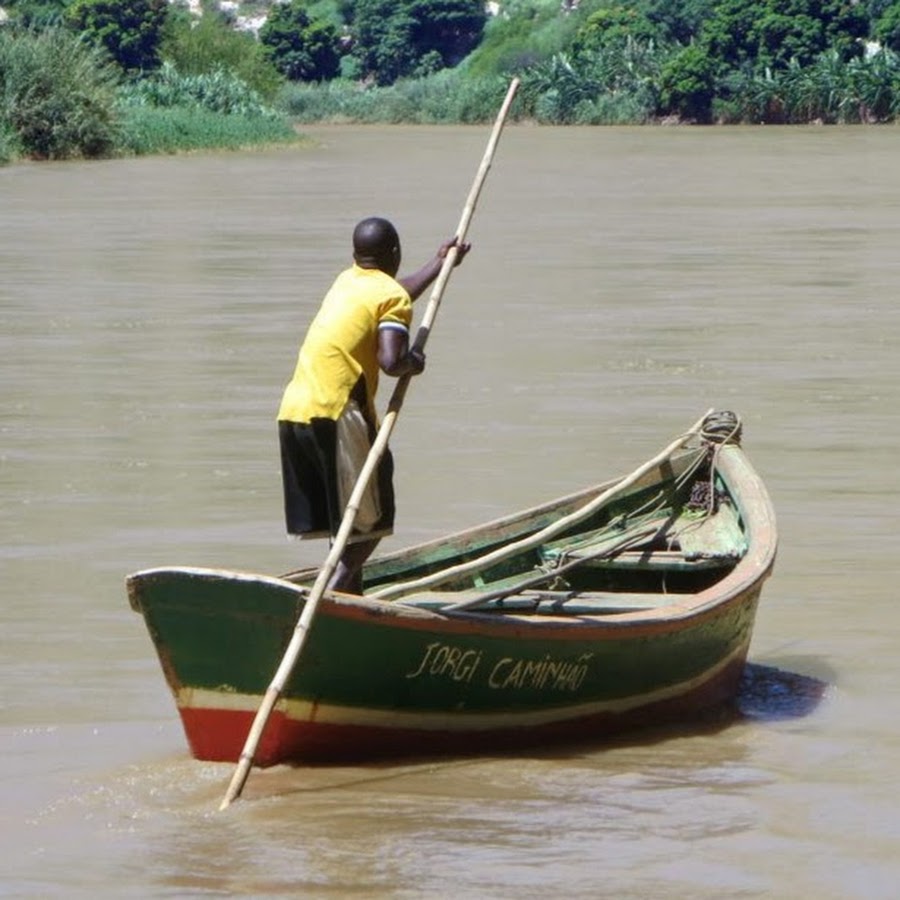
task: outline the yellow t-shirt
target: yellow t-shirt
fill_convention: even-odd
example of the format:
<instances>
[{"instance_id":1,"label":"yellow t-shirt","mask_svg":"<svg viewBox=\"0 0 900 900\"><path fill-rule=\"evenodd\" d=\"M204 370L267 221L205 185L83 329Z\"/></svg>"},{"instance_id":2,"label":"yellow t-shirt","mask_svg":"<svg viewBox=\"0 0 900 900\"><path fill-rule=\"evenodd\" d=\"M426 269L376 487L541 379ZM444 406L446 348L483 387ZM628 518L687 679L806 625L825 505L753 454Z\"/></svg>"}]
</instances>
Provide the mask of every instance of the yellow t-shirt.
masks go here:
<instances>
[{"instance_id":1,"label":"yellow t-shirt","mask_svg":"<svg viewBox=\"0 0 900 900\"><path fill-rule=\"evenodd\" d=\"M409 329L412 316L412 301L407 291L391 276L377 269L366 269L354 264L338 276L325 298L301 346L294 374L284 392L278 415L279 420L307 423L317 417L338 420L351 394L361 379L365 398L360 404L375 424L377 420L374 404L379 372L377 357L378 331L382 327Z\"/></svg>"}]
</instances>

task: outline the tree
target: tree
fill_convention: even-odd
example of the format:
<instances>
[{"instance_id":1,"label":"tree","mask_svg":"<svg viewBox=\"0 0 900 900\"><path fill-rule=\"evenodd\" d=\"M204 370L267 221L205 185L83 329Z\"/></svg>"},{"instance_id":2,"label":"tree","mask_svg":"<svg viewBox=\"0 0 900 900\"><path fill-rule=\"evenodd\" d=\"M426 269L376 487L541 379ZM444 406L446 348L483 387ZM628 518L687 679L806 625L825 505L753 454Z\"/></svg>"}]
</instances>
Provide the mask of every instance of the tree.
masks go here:
<instances>
[{"instance_id":1,"label":"tree","mask_svg":"<svg viewBox=\"0 0 900 900\"><path fill-rule=\"evenodd\" d=\"M169 7L167 0L75 0L66 12L66 20L70 27L85 34L95 43L104 47L113 59L125 72L134 73L156 69L160 64L159 52Z\"/></svg>"},{"instance_id":2,"label":"tree","mask_svg":"<svg viewBox=\"0 0 900 900\"><path fill-rule=\"evenodd\" d=\"M661 37L664 41L688 44L697 37L705 20L711 15L715 0L640 0L638 7L650 22L654 23L661 31Z\"/></svg>"},{"instance_id":3,"label":"tree","mask_svg":"<svg viewBox=\"0 0 900 900\"><path fill-rule=\"evenodd\" d=\"M748 64L757 69L785 69L793 59L802 66L809 64L820 54L829 49L835 49L845 59L861 53L859 39L865 37L868 31L868 20L862 4L854 4L841 0L793 0L789 3L779 0L721 0L701 29L701 41L710 53L729 68L736 69Z\"/></svg>"},{"instance_id":4,"label":"tree","mask_svg":"<svg viewBox=\"0 0 900 900\"><path fill-rule=\"evenodd\" d=\"M590 14L578 31L573 42L573 51L577 53L601 51L610 47L620 46L630 39L646 42L659 39L662 31L650 21L642 12L632 5L616 5L602 8Z\"/></svg>"},{"instance_id":5,"label":"tree","mask_svg":"<svg viewBox=\"0 0 900 900\"><path fill-rule=\"evenodd\" d=\"M303 0L291 0L291 2L273 7L265 24L260 31L259 38L276 68L288 79L298 81L320 81L332 79L338 74L340 63L340 38L336 27L326 20L311 20Z\"/></svg>"},{"instance_id":6,"label":"tree","mask_svg":"<svg viewBox=\"0 0 900 900\"><path fill-rule=\"evenodd\" d=\"M696 43L683 48L664 63L660 77L660 101L664 112L674 114L683 118L703 123L710 122L712 103L715 95L716 73L716 62Z\"/></svg>"},{"instance_id":7,"label":"tree","mask_svg":"<svg viewBox=\"0 0 900 900\"><path fill-rule=\"evenodd\" d=\"M353 38L353 55L359 59L361 72L365 76L370 76L380 85L391 84L399 78L412 72L417 58L410 38L413 22L405 10L406 3L393 0L359 0L354 9L352 28Z\"/></svg>"},{"instance_id":8,"label":"tree","mask_svg":"<svg viewBox=\"0 0 900 900\"><path fill-rule=\"evenodd\" d=\"M390 84L402 77L425 74L429 70L457 65L481 40L487 15L481 0L356 0L352 7L351 31L353 36L354 54L359 60L363 74L372 77L380 84Z\"/></svg>"},{"instance_id":9,"label":"tree","mask_svg":"<svg viewBox=\"0 0 900 900\"><path fill-rule=\"evenodd\" d=\"M873 23L872 36L875 40L894 51L900 51L900 3L894 3L883 10L880 15Z\"/></svg>"},{"instance_id":10,"label":"tree","mask_svg":"<svg viewBox=\"0 0 900 900\"><path fill-rule=\"evenodd\" d=\"M456 66L480 41L487 17L483 0L420 0L410 4L409 14L413 22L412 38L421 58L430 53L438 54L444 67Z\"/></svg>"}]
</instances>

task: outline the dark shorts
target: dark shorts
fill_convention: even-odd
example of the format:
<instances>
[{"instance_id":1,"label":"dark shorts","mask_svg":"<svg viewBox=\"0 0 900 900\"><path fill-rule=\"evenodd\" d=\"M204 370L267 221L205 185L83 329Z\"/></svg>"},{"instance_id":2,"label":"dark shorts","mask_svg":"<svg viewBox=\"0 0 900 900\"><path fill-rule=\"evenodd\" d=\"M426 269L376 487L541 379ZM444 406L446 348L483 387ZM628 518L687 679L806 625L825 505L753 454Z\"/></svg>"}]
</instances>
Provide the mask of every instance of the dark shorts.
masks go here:
<instances>
[{"instance_id":1,"label":"dark shorts","mask_svg":"<svg viewBox=\"0 0 900 900\"><path fill-rule=\"evenodd\" d=\"M290 535L309 537L336 536L345 510L340 500L338 467L337 423L325 418L313 419L310 424L278 421L281 455L286 527ZM381 515L375 524L365 530L365 534L373 536L389 533L393 527L395 511L393 484L393 461L390 451L386 449L373 476L377 492ZM353 483L357 471L349 473ZM370 431L370 445L376 435Z\"/></svg>"}]
</instances>

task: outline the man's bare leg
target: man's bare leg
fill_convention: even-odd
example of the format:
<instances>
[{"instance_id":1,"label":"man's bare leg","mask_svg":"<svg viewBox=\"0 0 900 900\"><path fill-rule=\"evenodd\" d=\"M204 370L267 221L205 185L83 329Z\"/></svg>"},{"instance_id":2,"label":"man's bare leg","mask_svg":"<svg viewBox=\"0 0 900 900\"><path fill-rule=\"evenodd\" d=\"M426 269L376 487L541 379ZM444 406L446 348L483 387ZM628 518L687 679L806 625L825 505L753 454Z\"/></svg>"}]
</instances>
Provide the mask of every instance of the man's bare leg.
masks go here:
<instances>
[{"instance_id":1,"label":"man's bare leg","mask_svg":"<svg viewBox=\"0 0 900 900\"><path fill-rule=\"evenodd\" d=\"M362 569L363 565L379 543L379 538L367 541L361 541L350 544L345 548L326 589L362 595Z\"/></svg>"}]
</instances>

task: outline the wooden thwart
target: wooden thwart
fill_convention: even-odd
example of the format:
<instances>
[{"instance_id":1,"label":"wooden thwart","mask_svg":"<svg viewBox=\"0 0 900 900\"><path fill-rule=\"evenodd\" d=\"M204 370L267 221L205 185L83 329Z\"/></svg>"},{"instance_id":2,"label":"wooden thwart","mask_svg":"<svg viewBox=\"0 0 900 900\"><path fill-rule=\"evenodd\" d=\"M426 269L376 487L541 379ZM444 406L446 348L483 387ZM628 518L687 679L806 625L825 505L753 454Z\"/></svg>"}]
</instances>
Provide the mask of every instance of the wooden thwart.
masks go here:
<instances>
[{"instance_id":1,"label":"wooden thwart","mask_svg":"<svg viewBox=\"0 0 900 900\"><path fill-rule=\"evenodd\" d=\"M461 611L484 613L495 613L576 616L607 615L661 608L675 604L683 594L598 592L580 593L569 591L523 591L512 596L485 601L481 591L452 592L452 595L437 591L403 601L406 605L438 612Z\"/></svg>"}]
</instances>

